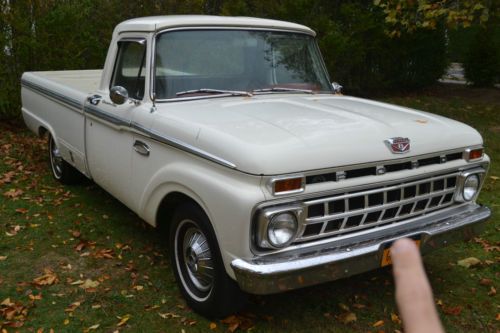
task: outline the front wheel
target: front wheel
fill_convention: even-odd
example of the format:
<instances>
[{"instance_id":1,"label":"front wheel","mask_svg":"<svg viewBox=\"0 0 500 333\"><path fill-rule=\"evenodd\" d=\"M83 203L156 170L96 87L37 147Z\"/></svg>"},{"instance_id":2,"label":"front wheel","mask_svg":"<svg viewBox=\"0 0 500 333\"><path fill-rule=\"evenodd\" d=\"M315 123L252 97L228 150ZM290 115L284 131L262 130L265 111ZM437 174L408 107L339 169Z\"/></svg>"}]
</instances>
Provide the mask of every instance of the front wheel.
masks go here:
<instances>
[{"instance_id":1,"label":"front wheel","mask_svg":"<svg viewBox=\"0 0 500 333\"><path fill-rule=\"evenodd\" d=\"M170 233L170 257L176 280L189 306L198 313L208 317L223 317L237 311L245 305L245 298L235 281L228 276L224 267L214 232L207 217L199 207L193 204L187 204L178 208L173 218Z\"/></svg>"}]
</instances>

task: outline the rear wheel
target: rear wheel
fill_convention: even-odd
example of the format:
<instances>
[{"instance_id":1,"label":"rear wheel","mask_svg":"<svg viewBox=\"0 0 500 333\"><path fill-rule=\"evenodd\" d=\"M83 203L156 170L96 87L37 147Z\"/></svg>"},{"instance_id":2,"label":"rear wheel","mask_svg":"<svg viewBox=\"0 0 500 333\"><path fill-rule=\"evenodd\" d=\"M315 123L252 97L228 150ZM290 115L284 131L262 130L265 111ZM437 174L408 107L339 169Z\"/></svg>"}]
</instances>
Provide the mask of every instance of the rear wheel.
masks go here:
<instances>
[{"instance_id":1,"label":"rear wheel","mask_svg":"<svg viewBox=\"0 0 500 333\"><path fill-rule=\"evenodd\" d=\"M197 312L208 317L224 317L237 311L245 305L245 296L234 281L227 274L224 267L214 232L204 212L196 204L185 204L177 209L171 224L170 237L170 257L175 276L182 293L190 307Z\"/></svg>"},{"instance_id":2,"label":"rear wheel","mask_svg":"<svg viewBox=\"0 0 500 333\"><path fill-rule=\"evenodd\" d=\"M75 184L80 182L83 178L82 174L72 166L63 159L59 149L52 136L49 134L48 146L49 150L49 160L52 173L53 177L57 180L64 184Z\"/></svg>"}]
</instances>

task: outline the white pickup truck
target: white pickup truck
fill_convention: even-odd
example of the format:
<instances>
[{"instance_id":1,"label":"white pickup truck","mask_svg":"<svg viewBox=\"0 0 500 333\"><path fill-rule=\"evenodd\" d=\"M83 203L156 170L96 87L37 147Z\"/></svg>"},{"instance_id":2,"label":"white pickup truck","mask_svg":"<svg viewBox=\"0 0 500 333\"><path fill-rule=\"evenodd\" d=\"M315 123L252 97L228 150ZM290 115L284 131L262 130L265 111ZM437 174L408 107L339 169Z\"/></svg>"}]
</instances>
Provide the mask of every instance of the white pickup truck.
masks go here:
<instances>
[{"instance_id":1,"label":"white pickup truck","mask_svg":"<svg viewBox=\"0 0 500 333\"><path fill-rule=\"evenodd\" d=\"M28 72L22 75L22 111L27 126L38 135L48 135L49 155L53 176L65 184L76 182L82 174L94 181L153 226L166 225L173 270L181 291L193 309L207 316L220 316L239 309L246 293L271 294L342 278L390 264L388 247L396 239L404 237L414 238L423 253L472 236L480 232L491 211L475 202L489 165L489 158L483 151L483 141L477 131L459 122L425 112L339 94L337 85L331 84L312 31L304 26L287 22L252 18L196 16L164 16L133 19L120 24L115 28L103 70Z\"/></svg>"}]
</instances>

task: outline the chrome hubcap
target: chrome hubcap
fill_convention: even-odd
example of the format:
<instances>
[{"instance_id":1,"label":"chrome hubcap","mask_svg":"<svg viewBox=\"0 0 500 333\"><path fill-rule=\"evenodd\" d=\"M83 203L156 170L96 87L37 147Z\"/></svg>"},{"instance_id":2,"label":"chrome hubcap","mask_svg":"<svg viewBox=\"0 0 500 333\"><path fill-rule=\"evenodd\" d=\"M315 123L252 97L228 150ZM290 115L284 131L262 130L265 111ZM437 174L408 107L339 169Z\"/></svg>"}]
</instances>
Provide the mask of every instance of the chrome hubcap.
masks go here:
<instances>
[{"instance_id":1,"label":"chrome hubcap","mask_svg":"<svg viewBox=\"0 0 500 333\"><path fill-rule=\"evenodd\" d=\"M51 137L50 142L50 148L49 146L50 151L50 155L51 163L53 170L54 173L57 178L60 178L62 173L62 157L59 150L55 144L53 139Z\"/></svg>"},{"instance_id":2,"label":"chrome hubcap","mask_svg":"<svg viewBox=\"0 0 500 333\"><path fill-rule=\"evenodd\" d=\"M182 243L182 252L186 271L190 281L195 288L199 291L205 293L210 291L213 285L213 279L214 267L212 259L212 254L205 236L199 228L191 225L186 231Z\"/></svg>"}]
</instances>

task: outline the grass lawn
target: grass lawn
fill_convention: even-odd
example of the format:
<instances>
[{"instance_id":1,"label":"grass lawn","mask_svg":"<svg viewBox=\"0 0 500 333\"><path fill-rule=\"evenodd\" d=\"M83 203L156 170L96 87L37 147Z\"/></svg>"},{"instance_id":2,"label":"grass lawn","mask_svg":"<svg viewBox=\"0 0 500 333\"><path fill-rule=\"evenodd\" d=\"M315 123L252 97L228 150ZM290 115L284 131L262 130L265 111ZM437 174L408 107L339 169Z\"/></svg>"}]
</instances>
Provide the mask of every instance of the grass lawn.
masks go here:
<instances>
[{"instance_id":1,"label":"grass lawn","mask_svg":"<svg viewBox=\"0 0 500 333\"><path fill-rule=\"evenodd\" d=\"M46 143L19 126L0 124L0 303L0 332L82 332L224 332L234 330L260 332L395 332L403 329L397 317L391 268L382 269L339 281L278 295L252 298L246 312L222 321L209 321L192 312L185 304L176 286L166 254L165 237L147 225L124 206L93 183L70 187L62 186L52 179L48 168ZM444 115L467 123L478 129L484 137L486 150L493 162L479 201L492 208L494 215L483 234L473 241L457 244L427 255L425 262L443 323L449 332L497 332L500 328L500 307L495 290L499 288L500 170L500 91L471 89L455 86L438 86L417 94L379 97L379 99ZM480 263L468 269L457 264L457 260L469 257L479 258Z\"/></svg>"}]
</instances>

